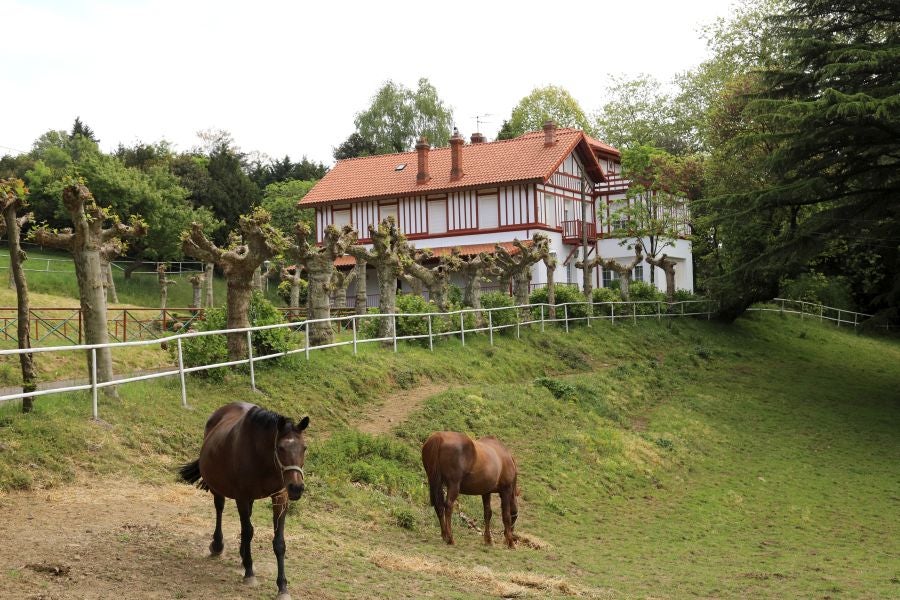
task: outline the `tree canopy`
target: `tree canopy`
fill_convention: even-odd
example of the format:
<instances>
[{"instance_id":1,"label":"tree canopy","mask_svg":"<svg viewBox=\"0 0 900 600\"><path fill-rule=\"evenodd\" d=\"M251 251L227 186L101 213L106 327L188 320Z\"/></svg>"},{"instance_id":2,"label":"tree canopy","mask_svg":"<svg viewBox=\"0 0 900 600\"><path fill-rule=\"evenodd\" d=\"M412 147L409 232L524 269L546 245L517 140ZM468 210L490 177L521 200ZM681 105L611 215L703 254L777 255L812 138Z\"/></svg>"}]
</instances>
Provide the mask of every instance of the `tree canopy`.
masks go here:
<instances>
[{"instance_id":1,"label":"tree canopy","mask_svg":"<svg viewBox=\"0 0 900 600\"><path fill-rule=\"evenodd\" d=\"M551 119L559 126L577 128L593 134L594 128L579 104L566 89L558 86L549 85L544 87L536 88L529 94L521 99L513 109L509 120L505 122L498 139L510 139L521 135L526 132L540 129L546 120Z\"/></svg>"},{"instance_id":2,"label":"tree canopy","mask_svg":"<svg viewBox=\"0 0 900 600\"><path fill-rule=\"evenodd\" d=\"M368 109L357 114L354 121L357 130L334 150L335 159L339 159L376 154L384 154L411 150L419 136L424 135L434 147L448 145L452 124L452 111L439 96L435 87L425 78L420 78L415 91L389 80L375 93Z\"/></svg>"}]
</instances>

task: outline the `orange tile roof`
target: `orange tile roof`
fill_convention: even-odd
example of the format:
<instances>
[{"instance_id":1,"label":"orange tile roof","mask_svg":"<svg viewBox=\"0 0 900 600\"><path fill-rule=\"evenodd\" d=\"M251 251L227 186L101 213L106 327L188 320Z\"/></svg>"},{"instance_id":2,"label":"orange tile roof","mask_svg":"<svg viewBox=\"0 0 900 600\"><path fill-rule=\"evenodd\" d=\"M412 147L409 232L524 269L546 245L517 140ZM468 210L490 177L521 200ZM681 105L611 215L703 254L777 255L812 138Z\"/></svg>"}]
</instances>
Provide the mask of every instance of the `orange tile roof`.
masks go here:
<instances>
[{"instance_id":1,"label":"orange tile roof","mask_svg":"<svg viewBox=\"0 0 900 600\"><path fill-rule=\"evenodd\" d=\"M573 150L578 150L590 175L597 182L605 180L605 175L594 154L593 145L602 143L587 137L581 130L562 128L556 130L556 144L545 148L543 131L526 133L514 139L477 144L467 144L462 148L463 176L456 180L450 180L451 152L449 147L430 149L428 158L431 180L417 185L417 152L409 152L354 158L340 161L315 185L299 203L301 207L344 201L405 196L523 181L546 181ZM399 171L395 167L405 163L406 167Z\"/></svg>"},{"instance_id":2,"label":"orange tile roof","mask_svg":"<svg viewBox=\"0 0 900 600\"><path fill-rule=\"evenodd\" d=\"M488 244L482 244L460 245L429 248L435 257L439 257L448 255L452 252L453 248L458 248L462 256L473 256L484 252L490 254L495 253L495 244L492 243ZM353 266L356 264L355 258L349 255L345 255L337 258L333 264L338 267ZM518 252L518 248L511 242L500 242L499 245L506 249L510 254L514 254ZM532 240L526 240L522 243L527 246L531 244ZM422 249L428 248L423 246Z\"/></svg>"},{"instance_id":3,"label":"orange tile roof","mask_svg":"<svg viewBox=\"0 0 900 600\"><path fill-rule=\"evenodd\" d=\"M605 153L613 155L617 157L621 156L620 151L616 148L612 146L585 134L585 136L590 146Z\"/></svg>"}]
</instances>

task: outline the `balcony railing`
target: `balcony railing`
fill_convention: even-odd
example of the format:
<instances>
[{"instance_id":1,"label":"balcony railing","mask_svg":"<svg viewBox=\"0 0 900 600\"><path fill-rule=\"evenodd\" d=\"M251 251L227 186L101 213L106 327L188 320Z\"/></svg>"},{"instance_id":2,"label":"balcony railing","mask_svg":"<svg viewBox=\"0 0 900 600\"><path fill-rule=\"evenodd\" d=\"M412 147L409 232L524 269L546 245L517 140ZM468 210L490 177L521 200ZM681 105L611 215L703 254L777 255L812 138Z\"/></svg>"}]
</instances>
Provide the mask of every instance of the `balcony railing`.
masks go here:
<instances>
[{"instance_id":1,"label":"balcony railing","mask_svg":"<svg viewBox=\"0 0 900 600\"><path fill-rule=\"evenodd\" d=\"M568 220L562 222L563 236L563 242L567 244L580 244L583 239L583 234L586 230L588 242L593 242L597 240L596 224L592 222L587 222L579 220Z\"/></svg>"}]
</instances>

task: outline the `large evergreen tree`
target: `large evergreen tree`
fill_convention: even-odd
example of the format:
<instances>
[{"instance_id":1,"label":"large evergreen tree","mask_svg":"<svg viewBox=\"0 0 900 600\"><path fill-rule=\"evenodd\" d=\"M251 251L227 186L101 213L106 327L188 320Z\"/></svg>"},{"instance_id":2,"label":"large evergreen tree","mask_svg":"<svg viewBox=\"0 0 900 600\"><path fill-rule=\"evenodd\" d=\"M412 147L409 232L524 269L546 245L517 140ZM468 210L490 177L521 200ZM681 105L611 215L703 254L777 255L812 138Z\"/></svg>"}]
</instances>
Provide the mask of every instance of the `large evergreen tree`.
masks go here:
<instances>
[{"instance_id":1,"label":"large evergreen tree","mask_svg":"<svg viewBox=\"0 0 900 600\"><path fill-rule=\"evenodd\" d=\"M766 150L760 166L765 171L757 189L733 189L708 201L707 212L711 227L728 227L732 238L721 240L723 252L730 253L729 268L709 282L721 301L724 318L735 318L754 302L767 299L777 293L780 279L799 273L842 240L879 255L884 277L875 287L866 307L896 318L900 295L898 250L900 206L900 73L900 15L893 0L794 0L771 21L771 47L782 48L779 58L759 73L758 83L751 85L741 114L742 130L735 140L744 145ZM765 244L742 244L741 241L764 235Z\"/></svg>"}]
</instances>

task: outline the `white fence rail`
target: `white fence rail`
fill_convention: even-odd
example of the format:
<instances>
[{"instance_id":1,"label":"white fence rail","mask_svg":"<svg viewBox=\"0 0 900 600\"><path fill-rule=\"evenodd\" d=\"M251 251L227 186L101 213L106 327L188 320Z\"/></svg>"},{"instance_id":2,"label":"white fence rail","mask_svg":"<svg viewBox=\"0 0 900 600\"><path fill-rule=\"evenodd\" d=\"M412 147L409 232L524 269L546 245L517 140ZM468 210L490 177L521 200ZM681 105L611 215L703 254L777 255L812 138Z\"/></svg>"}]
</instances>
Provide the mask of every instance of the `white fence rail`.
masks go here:
<instances>
[{"instance_id":1,"label":"white fence rail","mask_svg":"<svg viewBox=\"0 0 900 600\"><path fill-rule=\"evenodd\" d=\"M98 393L103 388L164 377L179 377L182 405L187 407L186 374L194 372L248 364L251 388L256 391L255 364L262 361L302 353L309 359L311 352L339 346L352 346L355 355L360 344L369 343L390 343L396 353L400 340L428 340L429 349L434 350L434 340L457 335L464 346L467 334L487 333L490 344L494 345L494 334L504 330L514 330L517 339L523 326L538 326L543 333L547 324L560 323L568 333L572 324L581 322L590 327L594 320L607 320L614 324L626 320L634 322L641 318L663 319L671 317L704 316L709 319L714 312L715 304L707 299L669 303L653 301L591 303L594 313L588 317L588 302L580 302L557 304L531 304L519 306L460 310L448 312L351 315L237 329L181 333L164 339L166 344L175 344L175 364L171 369L133 375L102 382L97 380L96 355L99 348L112 349L160 344L160 340L141 340L103 344L42 347L0 350L0 357L31 353L88 352L91 356L91 371L88 383L0 395L0 404L17 399L86 390L91 390L92 417L99 418ZM184 364L183 341L195 337L235 334L242 333L247 336L249 355L243 359L189 367ZM284 328L302 334L304 343L288 350L257 356L253 355L253 335L258 332ZM327 344L310 345L310 324L325 322L338 326L340 333L337 340ZM361 323L376 322L382 319L392 319L393 335L389 337L364 337L360 335ZM397 319L421 319L427 327L427 334L397 335ZM442 328L435 327L439 318Z\"/></svg>"},{"instance_id":2,"label":"white fence rail","mask_svg":"<svg viewBox=\"0 0 900 600\"><path fill-rule=\"evenodd\" d=\"M836 323L838 327L843 325L857 327L873 316L869 314L831 307L805 301L780 298L775 298L768 302L748 309L748 311L769 312L777 312L781 314L798 314L802 320L807 319L813 319L821 322L828 321Z\"/></svg>"}]
</instances>

